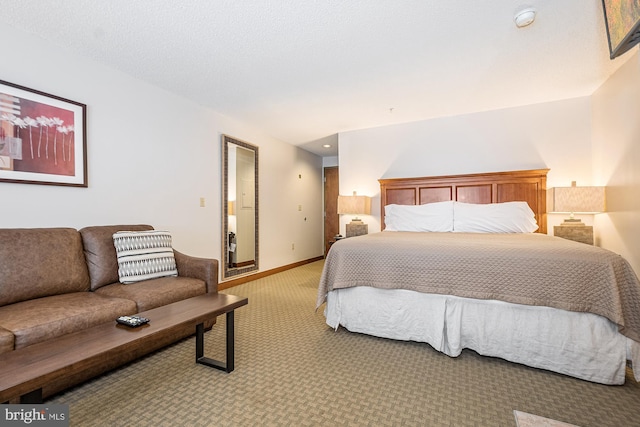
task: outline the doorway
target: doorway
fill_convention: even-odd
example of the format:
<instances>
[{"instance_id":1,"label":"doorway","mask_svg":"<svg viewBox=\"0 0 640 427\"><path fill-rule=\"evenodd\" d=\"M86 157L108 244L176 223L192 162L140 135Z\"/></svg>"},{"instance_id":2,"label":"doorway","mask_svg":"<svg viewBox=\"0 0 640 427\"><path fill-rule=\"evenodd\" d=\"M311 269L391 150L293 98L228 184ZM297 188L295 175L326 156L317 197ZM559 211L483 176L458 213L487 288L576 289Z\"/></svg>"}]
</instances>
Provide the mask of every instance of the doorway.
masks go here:
<instances>
[{"instance_id":1,"label":"doorway","mask_svg":"<svg viewBox=\"0 0 640 427\"><path fill-rule=\"evenodd\" d=\"M332 167L324 167L324 237L325 257L330 247L330 242L334 240L335 235L339 234L340 226L339 216L337 213L337 201L339 193L339 168L336 166Z\"/></svg>"}]
</instances>

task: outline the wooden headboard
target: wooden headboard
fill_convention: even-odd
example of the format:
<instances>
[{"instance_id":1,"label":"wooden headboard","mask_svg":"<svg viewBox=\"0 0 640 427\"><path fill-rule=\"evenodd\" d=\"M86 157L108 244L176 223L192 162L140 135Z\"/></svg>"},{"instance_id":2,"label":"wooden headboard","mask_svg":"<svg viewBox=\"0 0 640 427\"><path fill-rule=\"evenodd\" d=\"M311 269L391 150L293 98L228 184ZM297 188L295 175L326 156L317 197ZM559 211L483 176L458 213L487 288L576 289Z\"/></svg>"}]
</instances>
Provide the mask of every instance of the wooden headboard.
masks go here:
<instances>
[{"instance_id":1,"label":"wooden headboard","mask_svg":"<svg viewBox=\"0 0 640 427\"><path fill-rule=\"evenodd\" d=\"M451 200L469 203L477 203L482 204L515 201L526 201L534 212L539 226L538 233L546 234L547 230L546 221L546 177L549 169L530 170L487 173L411 178L380 179L381 201L381 228L384 229L384 206L389 204L416 205Z\"/></svg>"}]
</instances>

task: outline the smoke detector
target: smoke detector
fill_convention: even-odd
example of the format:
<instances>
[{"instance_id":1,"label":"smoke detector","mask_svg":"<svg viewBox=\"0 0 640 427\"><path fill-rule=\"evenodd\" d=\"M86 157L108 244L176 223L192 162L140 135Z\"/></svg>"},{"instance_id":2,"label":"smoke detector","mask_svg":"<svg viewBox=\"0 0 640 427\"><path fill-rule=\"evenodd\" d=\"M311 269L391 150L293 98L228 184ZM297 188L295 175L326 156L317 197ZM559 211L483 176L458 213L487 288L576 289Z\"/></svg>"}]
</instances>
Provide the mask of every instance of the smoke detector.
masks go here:
<instances>
[{"instance_id":1,"label":"smoke detector","mask_svg":"<svg viewBox=\"0 0 640 427\"><path fill-rule=\"evenodd\" d=\"M527 26L533 23L535 19L536 15L536 11L532 8L528 8L521 11L516 14L514 18L515 23L518 28L522 28Z\"/></svg>"}]
</instances>

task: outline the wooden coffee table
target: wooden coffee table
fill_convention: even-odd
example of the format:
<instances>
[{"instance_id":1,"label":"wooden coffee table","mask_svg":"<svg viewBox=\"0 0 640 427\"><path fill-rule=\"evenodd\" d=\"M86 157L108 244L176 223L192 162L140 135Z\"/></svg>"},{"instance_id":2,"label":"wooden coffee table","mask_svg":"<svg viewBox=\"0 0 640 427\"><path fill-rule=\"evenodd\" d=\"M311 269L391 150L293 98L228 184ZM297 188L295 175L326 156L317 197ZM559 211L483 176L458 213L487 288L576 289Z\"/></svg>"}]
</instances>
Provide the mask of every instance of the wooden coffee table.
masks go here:
<instances>
[{"instance_id":1,"label":"wooden coffee table","mask_svg":"<svg viewBox=\"0 0 640 427\"><path fill-rule=\"evenodd\" d=\"M22 403L42 403L42 387L51 382L62 377L79 373L98 365L107 358L126 352L137 352L141 346L152 345L168 333L193 326L196 333L196 362L228 372L234 371L234 310L249 303L247 298L219 293L209 293L146 311L137 314L151 320L148 324L137 328L132 328L118 324L114 321L6 353L0 354L0 403L20 396ZM204 356L204 322L226 313L226 361L217 361Z\"/></svg>"}]
</instances>

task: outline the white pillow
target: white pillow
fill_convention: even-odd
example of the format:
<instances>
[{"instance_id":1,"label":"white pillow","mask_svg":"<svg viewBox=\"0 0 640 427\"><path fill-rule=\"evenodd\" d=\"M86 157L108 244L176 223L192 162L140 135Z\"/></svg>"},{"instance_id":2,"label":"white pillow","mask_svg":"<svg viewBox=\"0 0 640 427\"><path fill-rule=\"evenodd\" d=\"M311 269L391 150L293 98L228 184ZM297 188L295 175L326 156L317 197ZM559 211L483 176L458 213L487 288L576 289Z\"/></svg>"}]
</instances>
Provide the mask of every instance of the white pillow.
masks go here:
<instances>
[{"instance_id":1,"label":"white pillow","mask_svg":"<svg viewBox=\"0 0 640 427\"><path fill-rule=\"evenodd\" d=\"M177 276L178 274L172 247L171 234L165 231L149 230L151 231L122 231L112 234L117 255L119 280L124 284L129 284L150 279L168 276Z\"/></svg>"},{"instance_id":2,"label":"white pillow","mask_svg":"<svg viewBox=\"0 0 640 427\"><path fill-rule=\"evenodd\" d=\"M538 225L536 221L534 213L526 202L511 202L487 204L473 204L457 202L453 206L454 216L454 232L509 233L531 233L538 229Z\"/></svg>"},{"instance_id":3,"label":"white pillow","mask_svg":"<svg viewBox=\"0 0 640 427\"><path fill-rule=\"evenodd\" d=\"M390 231L434 232L449 232L453 231L453 201L445 201L425 204L421 205L399 205L393 204L385 206L385 230Z\"/></svg>"}]
</instances>

